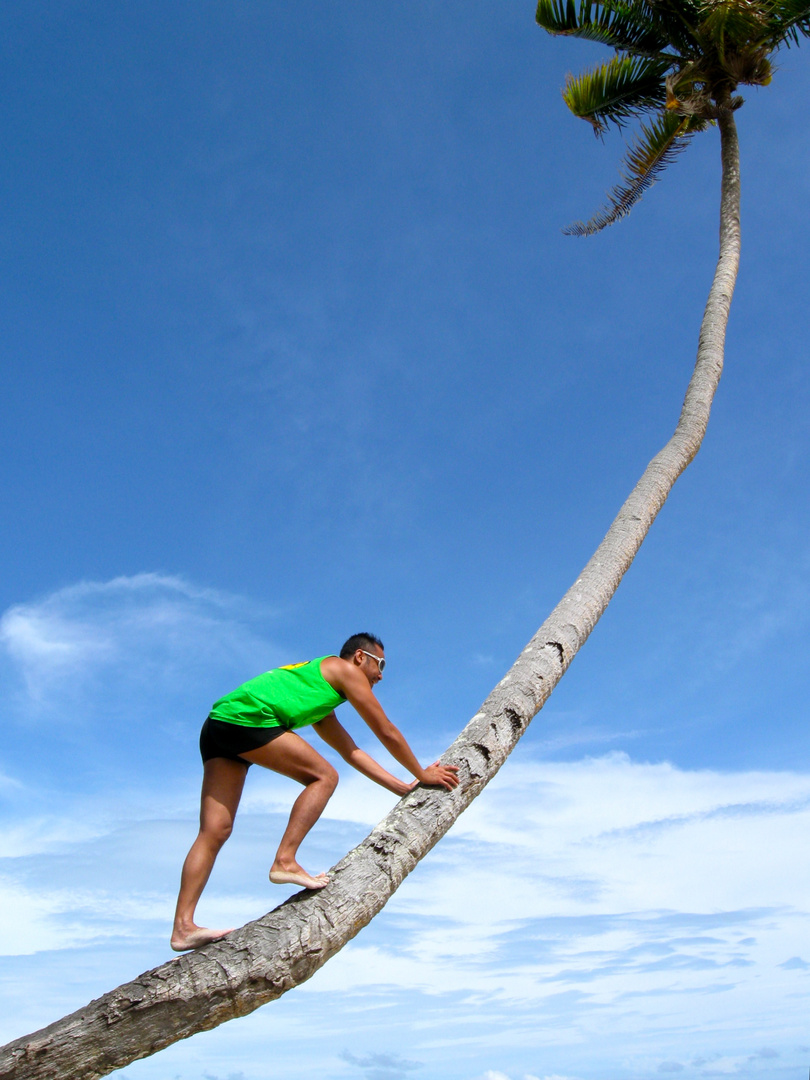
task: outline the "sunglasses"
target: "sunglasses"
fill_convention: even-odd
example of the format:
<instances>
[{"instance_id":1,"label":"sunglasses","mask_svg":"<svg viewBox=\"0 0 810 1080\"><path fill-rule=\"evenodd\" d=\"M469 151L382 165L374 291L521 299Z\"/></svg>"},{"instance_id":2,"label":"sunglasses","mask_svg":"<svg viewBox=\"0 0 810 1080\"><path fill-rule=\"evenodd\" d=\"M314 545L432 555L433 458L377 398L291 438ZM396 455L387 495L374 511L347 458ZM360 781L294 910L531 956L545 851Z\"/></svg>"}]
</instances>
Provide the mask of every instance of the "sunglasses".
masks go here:
<instances>
[{"instance_id":1,"label":"sunglasses","mask_svg":"<svg viewBox=\"0 0 810 1080\"><path fill-rule=\"evenodd\" d=\"M386 663L385 659L365 650L360 650L363 654L372 658L378 663L380 675L384 671Z\"/></svg>"}]
</instances>

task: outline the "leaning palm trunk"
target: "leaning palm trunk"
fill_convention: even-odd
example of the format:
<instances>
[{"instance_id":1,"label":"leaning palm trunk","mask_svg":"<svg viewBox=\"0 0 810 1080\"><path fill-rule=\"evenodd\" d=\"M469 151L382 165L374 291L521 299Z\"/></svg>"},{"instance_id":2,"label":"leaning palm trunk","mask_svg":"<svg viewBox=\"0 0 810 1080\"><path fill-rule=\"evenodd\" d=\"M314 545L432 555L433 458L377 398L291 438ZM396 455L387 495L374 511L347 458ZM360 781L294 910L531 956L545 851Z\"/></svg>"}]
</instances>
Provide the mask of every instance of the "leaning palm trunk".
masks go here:
<instances>
[{"instance_id":1,"label":"leaning palm trunk","mask_svg":"<svg viewBox=\"0 0 810 1080\"><path fill-rule=\"evenodd\" d=\"M732 111L723 109L719 117L722 152L722 191L719 259L702 324L697 359L677 429L662 451L652 460L585 569L443 758L458 765L461 783L453 793L420 787L404 797L370 835L333 868L328 890L298 894L262 918L219 941L148 972L59 1021L0 1050L0 1080L94 1080L181 1039L251 1012L308 979L380 911L403 880L495 775L602 615L674 484L700 448L722 368L726 327L739 259L739 177L736 129Z\"/></svg>"}]
</instances>

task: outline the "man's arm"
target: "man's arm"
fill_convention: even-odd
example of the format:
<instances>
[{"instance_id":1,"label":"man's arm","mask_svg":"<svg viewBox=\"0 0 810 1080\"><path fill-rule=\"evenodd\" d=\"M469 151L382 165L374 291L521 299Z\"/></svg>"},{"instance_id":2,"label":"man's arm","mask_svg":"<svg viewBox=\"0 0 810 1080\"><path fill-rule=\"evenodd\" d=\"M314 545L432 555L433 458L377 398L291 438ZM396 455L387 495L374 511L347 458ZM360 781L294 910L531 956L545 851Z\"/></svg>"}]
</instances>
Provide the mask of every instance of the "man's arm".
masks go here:
<instances>
[{"instance_id":1,"label":"man's arm","mask_svg":"<svg viewBox=\"0 0 810 1080\"><path fill-rule=\"evenodd\" d=\"M405 795L416 785L416 781L409 784L396 778L386 770L368 754L357 746L347 731L342 726L333 712L322 720L312 725L320 737L348 763L364 775L397 795Z\"/></svg>"},{"instance_id":2,"label":"man's arm","mask_svg":"<svg viewBox=\"0 0 810 1080\"><path fill-rule=\"evenodd\" d=\"M322 663L321 672L330 685L344 695L368 725L389 753L421 783L442 787L451 790L458 785L457 768L436 763L423 769L400 730L389 720L373 692L364 674L350 663L337 657L327 657Z\"/></svg>"}]
</instances>

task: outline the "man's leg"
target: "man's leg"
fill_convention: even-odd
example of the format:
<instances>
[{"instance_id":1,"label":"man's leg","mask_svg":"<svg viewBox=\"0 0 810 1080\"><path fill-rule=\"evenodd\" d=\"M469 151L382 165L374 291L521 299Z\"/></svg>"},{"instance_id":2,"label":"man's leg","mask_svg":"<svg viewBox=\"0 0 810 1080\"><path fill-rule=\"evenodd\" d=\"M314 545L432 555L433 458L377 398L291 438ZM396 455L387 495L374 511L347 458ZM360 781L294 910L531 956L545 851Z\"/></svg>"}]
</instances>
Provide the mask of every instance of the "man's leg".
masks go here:
<instances>
[{"instance_id":1,"label":"man's leg","mask_svg":"<svg viewBox=\"0 0 810 1080\"><path fill-rule=\"evenodd\" d=\"M193 919L197 903L209 877L219 850L230 835L244 784L247 768L245 764L224 758L213 758L205 763L201 798L200 831L189 852L183 867L171 943L172 948L177 951L195 948L224 936L229 930L214 930L198 927Z\"/></svg>"},{"instance_id":2,"label":"man's leg","mask_svg":"<svg viewBox=\"0 0 810 1080\"><path fill-rule=\"evenodd\" d=\"M297 851L303 839L321 815L338 782L338 774L334 768L304 740L292 732L286 732L261 748L240 755L246 760L285 775L304 785L304 789L293 805L288 823L270 871L271 882L282 884L289 883L312 889L322 888L329 882L325 875L311 876L297 862Z\"/></svg>"}]
</instances>

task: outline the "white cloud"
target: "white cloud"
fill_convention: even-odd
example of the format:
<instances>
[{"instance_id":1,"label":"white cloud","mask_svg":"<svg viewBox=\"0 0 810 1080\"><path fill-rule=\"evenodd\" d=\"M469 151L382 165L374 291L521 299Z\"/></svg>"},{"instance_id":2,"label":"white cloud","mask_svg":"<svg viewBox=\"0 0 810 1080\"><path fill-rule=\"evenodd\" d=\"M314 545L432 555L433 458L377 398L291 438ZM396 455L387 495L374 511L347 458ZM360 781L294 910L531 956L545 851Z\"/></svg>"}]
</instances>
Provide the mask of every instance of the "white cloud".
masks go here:
<instances>
[{"instance_id":1,"label":"white cloud","mask_svg":"<svg viewBox=\"0 0 810 1080\"><path fill-rule=\"evenodd\" d=\"M648 1052L650 1073L679 1057L678 1039L722 1041L729 1029L746 1047L755 1022L760 1046L800 1028L810 986L806 967L810 874L802 854L810 843L810 777L803 774L687 772L666 764L635 764L621 754L567 764L516 761L504 770L394 898L384 917L315 977L305 992L345 993L354 988L389 985L429 994L446 1031L469 1023L468 1045L497 1046L502 1022L509 1025L512 1047L548 1046L631 1035L643 1026L658 1031L659 1053ZM728 1070L735 1055L725 1052L711 1067ZM475 1026L474 1015L483 1006L492 1024Z\"/></svg>"},{"instance_id":2,"label":"white cloud","mask_svg":"<svg viewBox=\"0 0 810 1080\"><path fill-rule=\"evenodd\" d=\"M810 951L807 947L810 885L810 775L793 772L686 771L665 763L638 763L619 753L562 764L533 760L521 749L367 929L296 994L316 1011L325 994L343 1010L370 999L403 1005L415 1057L427 1060L459 1040L480 1055L479 1076L555 1080L580 1074L577 1046L632 1040L644 1077L689 1069L728 1075L771 1068L763 1048L776 1050L781 1068L790 1060L785 1045L800 1042L810 990ZM179 868L195 829L197 779L192 775L143 797L131 777L113 793L58 802L6 775L0 790L14 810L0 853L0 885L6 956L79 949L89 970L104 962L105 948L141 945L153 963L163 955ZM52 694L56 669L86 682L130 655L150 672L162 653L175 665L192 665L206 635L220 651L231 634L265 652L267 647L241 620L237 602L193 589L175 578L143 575L101 585L84 585L5 614L2 641L22 671ZM297 786L256 768L250 774L235 833L220 858L200 910L205 921L226 927L259 916L286 894L267 885L267 867ZM339 790L305 846L304 862L317 870L334 864L392 806L392 797L342 766ZM501 1054L505 1026L523 1069ZM91 978L93 994L107 988L102 970ZM411 1003L429 999L430 1009L415 1016ZM46 983L30 992L49 994Z\"/></svg>"},{"instance_id":3,"label":"white cloud","mask_svg":"<svg viewBox=\"0 0 810 1080\"><path fill-rule=\"evenodd\" d=\"M487 1070L479 1080L511 1080L511 1077L502 1072L494 1070ZM532 1074L522 1074L519 1080L540 1080L540 1078ZM543 1080L570 1080L572 1079L556 1075L544 1077Z\"/></svg>"},{"instance_id":4,"label":"white cloud","mask_svg":"<svg viewBox=\"0 0 810 1080\"><path fill-rule=\"evenodd\" d=\"M304 736L322 753L334 762L340 773L338 786L328 805L327 815L330 821L361 824L365 827L363 836L397 803L397 797L353 771L316 736L303 732ZM288 812L291 803L300 790L296 782L263 770L253 769L240 806L242 813ZM398 775L406 777L405 771L395 761L387 760L385 765ZM370 750L378 760L384 760L386 755L369 746Z\"/></svg>"},{"instance_id":5,"label":"white cloud","mask_svg":"<svg viewBox=\"0 0 810 1080\"><path fill-rule=\"evenodd\" d=\"M797 773L684 771L667 764L644 764L615 754L568 764L514 759L405 884L381 916L295 995L295 1010L320 1016L326 994L334 1022L361 1039L375 1028L371 1001L408 1028L406 1047L417 1060L431 1061L458 1041L481 1059L478 1076L555 1080L583 1075L581 1047L602 1045L610 1075L768 1075L768 1069L790 1065L790 1048L801 1042L810 990L806 852L810 839L810 776ZM163 957L179 865L194 831L196 791L190 787L140 807L134 791L119 810L89 802L70 814L19 821L0 865L5 953L79 950L95 995ZM226 926L258 916L285 894L268 886L265 871L294 791L273 775L253 769L234 837L225 848L202 904L206 921ZM335 862L392 801L382 790L372 813L361 794L378 795L362 778L344 774L343 800L336 798L310 840L306 856L318 868ZM274 1006L253 1020L257 1060L277 1017ZM112 948L140 946L107 982L101 969ZM43 995L44 1020L59 1014L44 980L30 992ZM16 1004L8 1000L6 1028L13 1036ZM503 1057L505 1030L516 1058ZM423 998L431 1003L420 1012L412 1003ZM341 1010L358 1009L349 1023ZM366 1043L348 1047L356 1056Z\"/></svg>"},{"instance_id":6,"label":"white cloud","mask_svg":"<svg viewBox=\"0 0 810 1080\"><path fill-rule=\"evenodd\" d=\"M317 977L325 986L337 979L345 986L375 981L369 973L397 971L396 986L484 988L503 997L545 996L565 985L588 981L588 993L610 1000L642 983L659 989L675 979L684 989L737 979L747 966L769 961L777 978L805 979L810 952L804 946L810 874L802 854L810 842L810 777L795 773L745 773L687 772L668 765L635 764L621 754L571 763L511 762L401 889L387 909L397 926L396 953L377 962L387 943L363 938ZM129 896L139 879L156 882L148 867L163 867L166 848L181 852L192 834L197 792L188 787L138 809L137 793L129 793L115 814L108 805L75 805L76 819L51 815L18 820L4 847L5 856L51 859L59 855L63 874L77 861L85 878L95 859L108 879L119 862L138 868L120 884ZM220 859L250 865L272 848L297 788L275 774L252 770L233 838ZM343 797L336 796L307 843L330 864L392 804L392 796L344 770ZM216 884L224 907L233 891L244 894L246 878L237 879L231 891L224 880ZM353 968L329 975L334 967Z\"/></svg>"},{"instance_id":7,"label":"white cloud","mask_svg":"<svg viewBox=\"0 0 810 1080\"><path fill-rule=\"evenodd\" d=\"M16 710L30 718L79 697L90 711L107 706L113 693L122 696L140 687L145 693L174 693L207 669L269 667L280 654L252 629L251 624L270 615L240 597L194 586L182 578L165 574L142 573L105 582L83 582L54 592L37 601L10 607L0 618L0 649L24 688Z\"/></svg>"}]
</instances>

